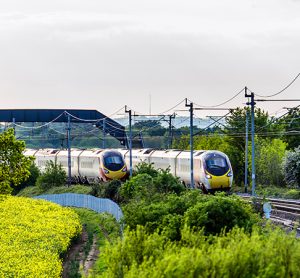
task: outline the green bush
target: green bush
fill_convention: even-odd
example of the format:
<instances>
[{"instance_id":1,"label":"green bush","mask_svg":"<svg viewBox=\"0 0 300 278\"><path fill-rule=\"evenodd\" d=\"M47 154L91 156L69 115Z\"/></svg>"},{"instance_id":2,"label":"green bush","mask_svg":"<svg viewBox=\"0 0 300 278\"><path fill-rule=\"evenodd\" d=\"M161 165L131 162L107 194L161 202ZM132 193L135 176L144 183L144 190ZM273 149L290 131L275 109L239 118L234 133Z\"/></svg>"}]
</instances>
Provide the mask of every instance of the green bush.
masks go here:
<instances>
[{"instance_id":1,"label":"green bush","mask_svg":"<svg viewBox=\"0 0 300 278\"><path fill-rule=\"evenodd\" d=\"M136 167L133 174L135 175L133 176L140 174L147 174L154 178L154 177L158 176L158 169L157 171L154 167L154 164L152 163L140 162Z\"/></svg>"},{"instance_id":2,"label":"green bush","mask_svg":"<svg viewBox=\"0 0 300 278\"><path fill-rule=\"evenodd\" d=\"M291 189L289 190L283 194L283 197L289 199L300 199L300 191L297 189Z\"/></svg>"},{"instance_id":3,"label":"green bush","mask_svg":"<svg viewBox=\"0 0 300 278\"><path fill-rule=\"evenodd\" d=\"M172 240L178 240L181 238L180 231L184 224L197 230L204 228L206 234L214 234L219 233L224 229L229 230L236 226L251 230L252 225L259 221L258 215L254 213L250 205L237 196L227 196L220 194L215 196L211 195L204 195L193 189L179 196L174 194L153 196L153 200L139 200L133 201L123 207L124 216L124 220L127 226L133 231L139 225L144 226L147 232L152 233L156 231L163 233Z\"/></svg>"},{"instance_id":4,"label":"green bush","mask_svg":"<svg viewBox=\"0 0 300 278\"><path fill-rule=\"evenodd\" d=\"M37 182L37 186L43 190L47 190L53 187L57 187L65 185L67 176L65 170L63 169L61 164L57 164L52 161L48 161L46 165L46 168L44 172L38 177Z\"/></svg>"},{"instance_id":5,"label":"green bush","mask_svg":"<svg viewBox=\"0 0 300 278\"><path fill-rule=\"evenodd\" d=\"M229 197L219 194L221 195L212 196L208 198L203 202L199 202L194 206L188 209L184 215L184 221L187 226L198 230L204 228L205 234L219 234L223 230L230 230L235 226L243 228L249 232L254 224L257 223L258 219L257 215L253 213L253 211L250 205L246 203L240 198L235 196Z\"/></svg>"},{"instance_id":6,"label":"green bush","mask_svg":"<svg viewBox=\"0 0 300 278\"><path fill-rule=\"evenodd\" d=\"M156 190L156 192L163 193L174 193L178 194L186 190L186 189L182 183L180 182L179 178L174 176L170 173L170 169L165 170L161 169L160 169L157 176L153 178L153 183Z\"/></svg>"},{"instance_id":7,"label":"green bush","mask_svg":"<svg viewBox=\"0 0 300 278\"><path fill-rule=\"evenodd\" d=\"M146 198L150 196L154 193L153 182L153 178L149 175L145 173L141 174L139 174L133 177L122 185L120 189L120 196L127 202L132 199L139 199Z\"/></svg>"},{"instance_id":8,"label":"green bush","mask_svg":"<svg viewBox=\"0 0 300 278\"><path fill-rule=\"evenodd\" d=\"M202 231L194 232L187 228L182 229L182 241L170 243L164 236L157 233L152 234L148 234L144 228L139 227L134 231L126 231L122 240L121 239L115 244L109 245L101 255L107 266L106 271L102 273L102 277L212 277L230 277L234 278L247 277L263 277L267 278L280 277L300 277L300 269L298 264L300 257L300 243L293 233L288 235L279 228L269 227L262 231L256 227L251 234L247 233L242 229L234 228L231 232L217 236L205 236Z\"/></svg>"},{"instance_id":9,"label":"green bush","mask_svg":"<svg viewBox=\"0 0 300 278\"><path fill-rule=\"evenodd\" d=\"M148 164L144 162L137 166L138 170L135 176L123 184L120 189L120 196L125 202L129 202L132 199L152 199L153 195L158 193L159 194L174 193L179 194L187 189L182 185L182 184L177 177L175 177L171 174L169 169L163 170L164 169L155 170L152 164Z\"/></svg>"},{"instance_id":10,"label":"green bush","mask_svg":"<svg viewBox=\"0 0 300 278\"><path fill-rule=\"evenodd\" d=\"M112 200L116 202L120 202L121 199L119 195L119 190L122 184L120 180L113 180L109 182L92 184L92 189L91 194L96 197L107 198Z\"/></svg>"},{"instance_id":11,"label":"green bush","mask_svg":"<svg viewBox=\"0 0 300 278\"><path fill-rule=\"evenodd\" d=\"M32 163L29 169L30 174L28 179L25 181L24 181L18 186L14 188L14 194L16 194L26 187L35 186L38 178L40 175L41 174L39 168L33 163Z\"/></svg>"},{"instance_id":12,"label":"green bush","mask_svg":"<svg viewBox=\"0 0 300 278\"><path fill-rule=\"evenodd\" d=\"M135 229L139 225L145 226L147 231L153 233L157 228L160 232L167 229L166 224L170 222L169 218L175 216L183 216L185 212L189 207L194 206L198 202L200 202L207 197L198 192L200 191L192 190L194 191L189 191L179 196L174 194L162 195L152 195L152 199L135 200L126 205L123 205L122 209L124 214L124 220L127 226L131 229ZM178 234L174 237L178 238Z\"/></svg>"}]
</instances>

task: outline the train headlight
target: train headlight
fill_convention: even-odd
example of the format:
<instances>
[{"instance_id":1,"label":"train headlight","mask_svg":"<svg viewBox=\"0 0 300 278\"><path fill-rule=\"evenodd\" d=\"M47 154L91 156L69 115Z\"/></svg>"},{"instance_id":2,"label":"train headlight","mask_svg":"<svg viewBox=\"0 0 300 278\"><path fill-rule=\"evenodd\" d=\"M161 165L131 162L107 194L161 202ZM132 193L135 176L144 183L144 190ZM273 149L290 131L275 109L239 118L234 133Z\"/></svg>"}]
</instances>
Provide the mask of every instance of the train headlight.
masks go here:
<instances>
[{"instance_id":1,"label":"train headlight","mask_svg":"<svg viewBox=\"0 0 300 278\"><path fill-rule=\"evenodd\" d=\"M207 174L205 175L207 179L211 179L213 177L211 175Z\"/></svg>"},{"instance_id":2,"label":"train headlight","mask_svg":"<svg viewBox=\"0 0 300 278\"><path fill-rule=\"evenodd\" d=\"M124 167L122 170L122 172L127 172L127 167Z\"/></svg>"},{"instance_id":3,"label":"train headlight","mask_svg":"<svg viewBox=\"0 0 300 278\"><path fill-rule=\"evenodd\" d=\"M104 173L107 174L109 174L109 171L106 169L104 169Z\"/></svg>"},{"instance_id":4,"label":"train headlight","mask_svg":"<svg viewBox=\"0 0 300 278\"><path fill-rule=\"evenodd\" d=\"M229 177L233 176L232 172L231 171L226 175Z\"/></svg>"}]
</instances>

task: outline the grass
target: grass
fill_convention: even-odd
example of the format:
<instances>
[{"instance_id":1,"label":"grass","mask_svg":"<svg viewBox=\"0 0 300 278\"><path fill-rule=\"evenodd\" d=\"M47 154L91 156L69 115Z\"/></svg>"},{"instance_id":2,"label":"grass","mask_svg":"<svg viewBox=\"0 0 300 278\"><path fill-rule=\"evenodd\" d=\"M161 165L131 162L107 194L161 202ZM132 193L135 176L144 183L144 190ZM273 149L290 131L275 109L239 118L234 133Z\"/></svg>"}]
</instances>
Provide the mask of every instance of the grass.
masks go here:
<instances>
[{"instance_id":1,"label":"grass","mask_svg":"<svg viewBox=\"0 0 300 278\"><path fill-rule=\"evenodd\" d=\"M93 240L94 235L96 235L98 239L97 244L100 248L105 246L106 240L113 241L120 237L120 225L116 221L111 215L105 213L101 214L95 212L87 209L77 208L72 208L79 216L81 222L85 227L88 234L88 241L84 248L85 258L89 253ZM71 277L78 277L73 273L79 272L79 263L73 262L72 268L73 276ZM99 264L103 263L98 259L93 270L90 272L95 274L96 268L98 271Z\"/></svg>"},{"instance_id":2,"label":"grass","mask_svg":"<svg viewBox=\"0 0 300 278\"><path fill-rule=\"evenodd\" d=\"M16 195L18 196L27 197L31 197L40 195L45 194L54 194L71 193L86 194L90 194L92 190L92 186L80 185L71 185L70 187L66 186L54 187L48 190L44 191L39 188L40 187L34 186L30 186L23 189Z\"/></svg>"},{"instance_id":3,"label":"grass","mask_svg":"<svg viewBox=\"0 0 300 278\"><path fill-rule=\"evenodd\" d=\"M273 186L264 186L258 185L256 188L255 193L256 191L257 196L262 197L276 198L295 199L300 199L300 189L296 188L279 187ZM232 192L237 193L244 193L244 187L240 187L236 186L232 189ZM248 193L251 193L251 186L249 186L248 189Z\"/></svg>"}]
</instances>

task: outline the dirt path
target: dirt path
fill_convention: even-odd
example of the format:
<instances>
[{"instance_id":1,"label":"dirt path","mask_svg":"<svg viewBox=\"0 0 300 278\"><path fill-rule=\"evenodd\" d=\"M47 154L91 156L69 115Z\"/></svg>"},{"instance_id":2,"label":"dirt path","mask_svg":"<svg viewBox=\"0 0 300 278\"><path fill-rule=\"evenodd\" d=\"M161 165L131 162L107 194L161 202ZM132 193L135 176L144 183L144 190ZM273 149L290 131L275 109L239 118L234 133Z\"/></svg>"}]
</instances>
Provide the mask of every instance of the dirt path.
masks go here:
<instances>
[{"instance_id":1,"label":"dirt path","mask_svg":"<svg viewBox=\"0 0 300 278\"><path fill-rule=\"evenodd\" d=\"M71 276L69 275L72 269L72 263L76 261L80 261L80 257L81 259L84 255L84 247L86 244L88 240L88 234L84 226L83 229L83 230L81 235L77 242L73 243L66 255L63 262L63 271L62 276L63 278L67 278Z\"/></svg>"},{"instance_id":2,"label":"dirt path","mask_svg":"<svg viewBox=\"0 0 300 278\"><path fill-rule=\"evenodd\" d=\"M93 242L89 253L85 261L82 260L80 263L80 265L83 265L83 271L86 277L88 275L89 269L91 269L95 263L98 258L100 252L97 241L98 243L98 239L95 234L93 237Z\"/></svg>"},{"instance_id":3,"label":"dirt path","mask_svg":"<svg viewBox=\"0 0 300 278\"><path fill-rule=\"evenodd\" d=\"M99 250L98 238L96 234L93 235L93 242L90 249L89 253L87 257L85 257L85 247L88 242L88 234L84 226L83 227L82 233L78 241L74 242L70 248L64 259L63 264L63 269L62 278L69 278L72 274L75 275L75 273L70 273L75 271L77 267L74 267L74 263L76 263L80 266L78 267L82 269L82 274L87 277L89 271L94 265L99 256L100 251ZM105 238L110 242L109 234L105 228L101 224L99 226Z\"/></svg>"}]
</instances>

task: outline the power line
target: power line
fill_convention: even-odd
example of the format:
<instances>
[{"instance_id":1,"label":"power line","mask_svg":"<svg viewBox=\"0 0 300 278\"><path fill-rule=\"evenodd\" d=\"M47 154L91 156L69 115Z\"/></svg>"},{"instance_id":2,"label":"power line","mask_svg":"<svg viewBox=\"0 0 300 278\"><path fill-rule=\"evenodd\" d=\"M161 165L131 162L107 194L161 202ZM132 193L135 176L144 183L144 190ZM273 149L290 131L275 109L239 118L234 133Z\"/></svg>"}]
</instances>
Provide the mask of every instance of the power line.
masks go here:
<instances>
[{"instance_id":1,"label":"power line","mask_svg":"<svg viewBox=\"0 0 300 278\"><path fill-rule=\"evenodd\" d=\"M272 97L280 94L286 90L297 80L300 75L300 73L298 73L296 77L286 86L283 89L276 93L268 95L262 95L252 92L254 91L249 90L250 92L255 94L256 96L263 97Z\"/></svg>"},{"instance_id":2,"label":"power line","mask_svg":"<svg viewBox=\"0 0 300 278\"><path fill-rule=\"evenodd\" d=\"M229 102L235 98L243 92L244 92L244 88L241 90L232 97L229 99L219 104L210 106L206 106L195 103L194 104L200 107L209 108L213 108L221 106L228 103ZM189 101L191 101L190 99Z\"/></svg>"}]
</instances>

